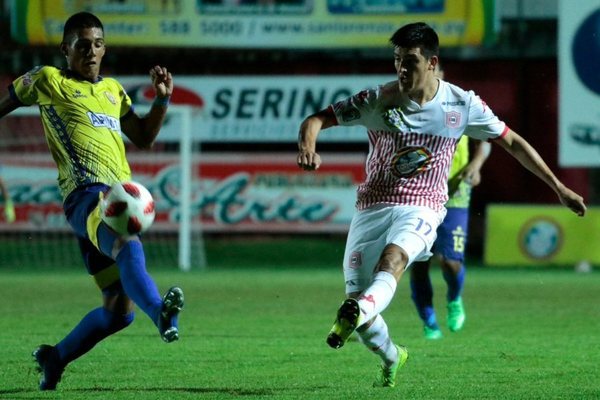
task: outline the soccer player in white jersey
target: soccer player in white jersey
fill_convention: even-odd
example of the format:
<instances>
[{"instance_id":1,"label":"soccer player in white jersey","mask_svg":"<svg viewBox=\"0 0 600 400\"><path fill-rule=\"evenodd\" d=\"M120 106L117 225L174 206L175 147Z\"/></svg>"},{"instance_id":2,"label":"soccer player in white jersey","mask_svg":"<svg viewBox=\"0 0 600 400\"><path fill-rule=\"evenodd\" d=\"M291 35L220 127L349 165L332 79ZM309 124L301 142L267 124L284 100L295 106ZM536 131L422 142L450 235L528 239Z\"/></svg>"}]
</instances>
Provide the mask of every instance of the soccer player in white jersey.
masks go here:
<instances>
[{"instance_id":1,"label":"soccer player in white jersey","mask_svg":"<svg viewBox=\"0 0 600 400\"><path fill-rule=\"evenodd\" d=\"M491 140L508 152L555 191L560 202L582 217L586 209L582 197L565 186L553 173L529 143L499 120L485 103L473 93L436 78L433 72L438 61L439 41L436 32L425 23L413 23L402 27L393 34L390 40L394 47L394 62L398 81L365 90L309 116L302 122L299 133L297 165L304 170L317 170L322 162L316 148L319 131L338 125L361 125L366 127L370 146L366 164L366 179L357 189L357 209L349 230L343 262L346 299L339 308L334 324L327 337L327 343L334 348L341 348L354 330L365 346L381 358L381 370L374 386L395 387L397 371L408 359L407 349L392 342L385 322L381 315L393 298L397 283L412 262L428 260L438 225L444 220L449 168L456 145L463 134L478 140Z\"/></svg>"},{"instance_id":2,"label":"soccer player in white jersey","mask_svg":"<svg viewBox=\"0 0 600 400\"><path fill-rule=\"evenodd\" d=\"M97 343L130 325L134 318L134 303L152 320L165 343L179 339L178 315L183 305L183 291L177 287L170 288L162 298L154 281L147 272L144 252L140 236L121 236L101 221L98 201L113 183L131 180L131 171L125 155L123 133L139 148L150 148L162 125L173 88L172 76L166 68L157 65L150 69L150 78L157 96L148 114L140 117L135 113L129 97L117 80L99 75L101 62L106 51L103 25L95 15L83 11L71 16L65 23L61 50L66 59L68 67L64 69L47 66L36 67L15 80L8 88L8 93L0 99L0 118L21 106L38 104L48 145L58 170L58 183L64 199L63 206L66 218L76 234L88 273L93 277L102 293L103 305L92 310L56 345L43 344L34 351L33 356L42 374L40 390L55 390L66 367L73 361L90 351Z\"/></svg>"}]
</instances>

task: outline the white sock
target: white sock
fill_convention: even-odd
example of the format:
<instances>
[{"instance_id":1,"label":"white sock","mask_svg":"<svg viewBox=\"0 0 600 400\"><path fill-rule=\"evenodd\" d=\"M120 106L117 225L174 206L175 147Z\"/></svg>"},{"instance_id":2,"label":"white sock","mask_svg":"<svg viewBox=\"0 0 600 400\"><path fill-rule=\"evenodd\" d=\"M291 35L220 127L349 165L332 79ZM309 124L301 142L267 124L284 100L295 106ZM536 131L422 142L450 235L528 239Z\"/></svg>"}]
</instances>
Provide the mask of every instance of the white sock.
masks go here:
<instances>
[{"instance_id":1,"label":"white sock","mask_svg":"<svg viewBox=\"0 0 600 400\"><path fill-rule=\"evenodd\" d=\"M377 315L373 323L363 331L358 330L356 331L360 341L362 343L381 358L383 363L388 366L397 361L399 355L396 347L393 343L389 335L387 325L384 320L380 315Z\"/></svg>"},{"instance_id":2,"label":"white sock","mask_svg":"<svg viewBox=\"0 0 600 400\"><path fill-rule=\"evenodd\" d=\"M385 310L393 298L397 284L395 277L390 273L381 270L380 272L376 273L370 286L358 297L358 303L361 310L361 318L359 324L362 324L368 321Z\"/></svg>"}]
</instances>

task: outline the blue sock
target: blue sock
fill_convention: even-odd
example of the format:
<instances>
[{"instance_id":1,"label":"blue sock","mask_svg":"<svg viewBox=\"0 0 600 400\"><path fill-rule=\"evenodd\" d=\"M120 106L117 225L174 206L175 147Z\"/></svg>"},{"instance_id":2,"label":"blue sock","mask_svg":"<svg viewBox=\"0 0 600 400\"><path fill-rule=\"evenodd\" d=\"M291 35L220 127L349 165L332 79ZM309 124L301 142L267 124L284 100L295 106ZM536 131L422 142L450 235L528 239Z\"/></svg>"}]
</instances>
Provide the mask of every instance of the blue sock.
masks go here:
<instances>
[{"instance_id":1,"label":"blue sock","mask_svg":"<svg viewBox=\"0 0 600 400\"><path fill-rule=\"evenodd\" d=\"M121 283L127 296L132 299L134 303L144 311L157 326L162 305L162 299L158 291L156 284L147 272L145 265L145 258L142 243L138 241L128 241L123 247L117 256L115 261L119 267Z\"/></svg>"},{"instance_id":2,"label":"blue sock","mask_svg":"<svg viewBox=\"0 0 600 400\"><path fill-rule=\"evenodd\" d=\"M444 271L443 276L447 284L447 301L449 302L457 300L460 296L464 285L465 273L466 271L464 265L462 265L457 275L453 273Z\"/></svg>"},{"instance_id":3,"label":"blue sock","mask_svg":"<svg viewBox=\"0 0 600 400\"><path fill-rule=\"evenodd\" d=\"M411 296L416 307L418 313L420 317L427 326L431 328L436 328L438 327L436 319L436 315L433 306L433 290L430 278L427 275L426 279L417 280L411 279L410 283L411 289Z\"/></svg>"},{"instance_id":4,"label":"blue sock","mask_svg":"<svg viewBox=\"0 0 600 400\"><path fill-rule=\"evenodd\" d=\"M117 256L115 260L119 270L121 283L126 295L139 307L147 314L157 327L160 313L162 306L162 299L155 283L147 272L146 269L145 257L142 242L135 240L130 240L125 243ZM97 231L98 242L100 250L109 257L113 257L112 252L115 241L119 239L117 235L103 224L100 224Z\"/></svg>"},{"instance_id":5,"label":"blue sock","mask_svg":"<svg viewBox=\"0 0 600 400\"><path fill-rule=\"evenodd\" d=\"M113 313L102 307L90 311L69 334L60 342L56 346L60 356L61 360L65 365L81 356L89 351L99 342L110 335L128 326L134 320L134 312L124 315L120 315Z\"/></svg>"}]
</instances>

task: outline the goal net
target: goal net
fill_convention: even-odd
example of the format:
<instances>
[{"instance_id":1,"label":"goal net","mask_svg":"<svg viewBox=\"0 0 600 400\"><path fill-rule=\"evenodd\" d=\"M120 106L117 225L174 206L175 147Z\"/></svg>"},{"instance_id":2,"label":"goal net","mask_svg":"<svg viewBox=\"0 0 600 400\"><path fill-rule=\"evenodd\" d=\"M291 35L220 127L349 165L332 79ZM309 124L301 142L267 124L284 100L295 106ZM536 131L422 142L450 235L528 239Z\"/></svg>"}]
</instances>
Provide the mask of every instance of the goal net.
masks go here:
<instances>
[{"instance_id":1,"label":"goal net","mask_svg":"<svg viewBox=\"0 0 600 400\"><path fill-rule=\"evenodd\" d=\"M16 213L16 220L9 224L4 219L4 201L0 202L0 267L18 267L25 264L42 267L59 267L71 265L81 265L82 261L76 239L64 216L61 196L56 182L57 170L46 143L37 107L21 107L0 120L0 172L12 197ZM152 150L140 151L126 140L127 156L132 169L133 179L145 185L151 192L155 200L157 214L154 224L143 236L143 240L148 267L178 267L183 270L207 267L202 231L199 221L193 222L193 190L199 188L199 164L192 161L199 157L200 143L192 140L191 127L192 107L171 105L167 116L172 132L174 126L179 137L168 136L166 140L159 136ZM137 105L136 111L142 113L148 110Z\"/></svg>"}]
</instances>

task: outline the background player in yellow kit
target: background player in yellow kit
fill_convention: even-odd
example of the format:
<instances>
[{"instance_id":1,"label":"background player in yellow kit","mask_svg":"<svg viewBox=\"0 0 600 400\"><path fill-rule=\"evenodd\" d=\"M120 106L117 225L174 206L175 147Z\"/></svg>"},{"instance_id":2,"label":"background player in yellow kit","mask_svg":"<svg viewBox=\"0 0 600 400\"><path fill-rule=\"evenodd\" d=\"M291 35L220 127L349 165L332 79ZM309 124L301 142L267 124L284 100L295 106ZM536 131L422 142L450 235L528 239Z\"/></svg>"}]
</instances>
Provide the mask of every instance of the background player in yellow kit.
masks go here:
<instances>
[{"instance_id":1,"label":"background player in yellow kit","mask_svg":"<svg viewBox=\"0 0 600 400\"><path fill-rule=\"evenodd\" d=\"M14 206L8 187L5 181L1 175L0 178L0 199L2 200L4 207L4 220L6 223L10 223L14 222L16 218ZM0 164L0 172L2 168Z\"/></svg>"},{"instance_id":2,"label":"background player in yellow kit","mask_svg":"<svg viewBox=\"0 0 600 400\"><path fill-rule=\"evenodd\" d=\"M440 266L444 280L447 285L446 299L447 303L447 325L450 331L454 332L462 329L466 317L461 294L464 286L465 272L464 259L468 234L469 208L472 188L480 183L482 166L487 159L491 150L491 144L483 141L471 140L466 136L462 136L457 144L450 168L448 184L448 200L445 205L447 213L442 223L437 230L437 237L434 243L432 251L440 257ZM439 327L433 304L433 288L429 272L431 259L426 261L415 262L410 270L410 277L411 295L418 313L424 324L424 338L429 339L442 339L442 332ZM440 79L444 80L444 71L439 61L435 69L436 76ZM472 143L473 150L471 155L469 143Z\"/></svg>"},{"instance_id":3,"label":"background player in yellow kit","mask_svg":"<svg viewBox=\"0 0 600 400\"><path fill-rule=\"evenodd\" d=\"M148 114L142 118L134 113L129 96L117 81L99 74L101 63L106 50L103 25L97 17L87 12L73 14L66 22L60 49L66 59L68 67L64 69L47 66L37 67L18 78L9 87L9 93L0 99L0 118L21 106L38 104L49 149L58 169L58 183L64 200L63 205L66 217L76 234L88 272L93 276L103 295L103 305L89 312L70 333L54 346L42 345L32 353L42 373L40 390L54 390L67 365L93 348L98 342L132 323L135 303L152 319L164 341L171 342L179 338L177 319L183 304L183 291L174 286L161 298L156 285L146 270L144 250L139 236L121 237L101 222L98 203L101 195L114 183L131 179L131 174L122 137L122 132L139 148L150 148L162 125L173 89L172 77L165 67L157 66L150 69L150 77L156 93L156 98Z\"/></svg>"}]
</instances>

